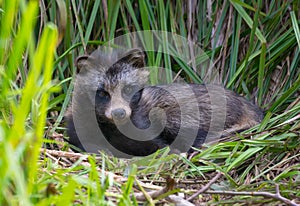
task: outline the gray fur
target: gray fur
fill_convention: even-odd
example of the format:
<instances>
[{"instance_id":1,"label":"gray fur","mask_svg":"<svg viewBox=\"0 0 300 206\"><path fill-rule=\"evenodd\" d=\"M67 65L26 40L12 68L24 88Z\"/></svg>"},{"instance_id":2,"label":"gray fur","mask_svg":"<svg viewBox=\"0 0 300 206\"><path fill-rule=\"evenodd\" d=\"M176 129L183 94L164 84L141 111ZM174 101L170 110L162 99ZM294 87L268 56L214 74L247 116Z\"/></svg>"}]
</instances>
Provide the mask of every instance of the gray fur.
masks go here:
<instances>
[{"instance_id":1,"label":"gray fur","mask_svg":"<svg viewBox=\"0 0 300 206\"><path fill-rule=\"evenodd\" d=\"M68 131L70 138L70 142L82 148L78 142L80 142L75 130L73 119L78 109L82 110L82 105L89 105L84 110L94 110L99 126L106 125L104 129L111 128L107 133L109 139L117 144L117 147L122 149L122 152L132 155L147 155L164 146L173 144L175 149L188 150L190 146L200 147L205 141L210 141L210 136L218 138L224 136L247 129L259 123L264 116L262 111L255 105L231 91L227 90L222 87L213 85L191 84L175 84L151 86L147 86L149 73L144 67L144 56L142 52L136 48L125 53L116 53L105 55L100 52L94 52L91 56L87 57L78 58L77 65L80 72L77 76L78 87L76 95L80 98L70 108L66 116L68 123ZM116 129L132 128L132 125L138 129L129 130L137 134L143 142L140 144L132 140L124 141L126 137ZM112 113L121 109L126 113L126 117L120 120L114 119ZM134 92L127 95L124 94L124 88L131 90L131 88L126 88L127 85L133 86ZM85 102L90 100L90 104L80 104L81 101ZM99 97L97 95L100 89L102 92ZM84 129L85 126L79 125L80 129ZM85 113L81 111L81 116ZM152 135L153 139L148 139ZM82 124L88 124L87 121Z\"/></svg>"}]
</instances>

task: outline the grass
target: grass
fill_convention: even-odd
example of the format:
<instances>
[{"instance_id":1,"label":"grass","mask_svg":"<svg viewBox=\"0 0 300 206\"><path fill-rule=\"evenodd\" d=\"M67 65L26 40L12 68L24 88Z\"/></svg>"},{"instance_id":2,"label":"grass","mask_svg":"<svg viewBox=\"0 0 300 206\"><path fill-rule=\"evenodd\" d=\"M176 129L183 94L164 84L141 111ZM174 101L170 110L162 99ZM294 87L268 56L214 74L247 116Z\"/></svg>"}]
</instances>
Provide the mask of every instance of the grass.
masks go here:
<instances>
[{"instance_id":1,"label":"grass","mask_svg":"<svg viewBox=\"0 0 300 206\"><path fill-rule=\"evenodd\" d=\"M213 183L210 188L194 200L195 204L202 202L209 204L279 204L282 199L242 194L212 194L217 191L246 192L268 192L274 194L279 191L282 197L300 203L300 155L299 134L300 128L300 101L299 97L300 77L299 61L300 43L299 21L300 17L300 3L296 1L241 1L237 0L225 1L188 1L134 1L128 0L96 1L67 0L45 1L1 0L0 5L0 181L0 205L139 205L141 193L145 193L145 202L150 205L171 202L162 194L154 198L149 191L168 186L167 194L183 193L189 197L220 172L222 176ZM116 37L126 33L144 30L162 30L178 34L185 38L196 42L211 60L219 75L210 79L231 89L260 105L266 112L266 116L261 124L224 142L212 145L205 145L199 149L200 153L189 160L182 156L168 153L168 147L148 157L127 160L112 157L105 154L96 155L68 153L68 144L61 139L66 134L62 120L67 107L71 99L72 88L72 78L76 71L74 60L77 56L90 51ZM192 66L168 55L148 51L147 56L147 65L174 69L166 71L167 82L171 82L177 73L190 82L207 82L207 70L197 68L198 76L194 71ZM149 48L155 48L154 39L149 35L144 43ZM156 83L160 72L156 69L151 72L150 81ZM206 60L203 55L196 53L196 65ZM41 149L44 142L53 146L56 150ZM159 49L165 52L169 42L165 40ZM177 186L173 187L172 180L177 181Z\"/></svg>"}]
</instances>

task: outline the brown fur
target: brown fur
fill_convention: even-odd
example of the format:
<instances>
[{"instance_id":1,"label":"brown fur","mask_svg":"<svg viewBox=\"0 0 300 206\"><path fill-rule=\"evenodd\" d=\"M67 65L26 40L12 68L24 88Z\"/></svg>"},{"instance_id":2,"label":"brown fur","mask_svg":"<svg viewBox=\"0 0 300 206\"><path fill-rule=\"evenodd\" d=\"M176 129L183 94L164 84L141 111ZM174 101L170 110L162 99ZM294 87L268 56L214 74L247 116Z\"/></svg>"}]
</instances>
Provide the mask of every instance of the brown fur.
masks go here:
<instances>
[{"instance_id":1,"label":"brown fur","mask_svg":"<svg viewBox=\"0 0 300 206\"><path fill-rule=\"evenodd\" d=\"M76 78L80 84L77 94L79 98L70 108L66 116L68 124L68 132L71 143L83 149L76 132L73 120L75 113L79 118L84 115L85 111L94 110L99 127L107 140L120 151L129 155L148 155L160 148L173 144L179 146L181 151L187 149L191 146L198 147L207 141L207 137L219 137L247 129L259 123L263 117L263 112L255 105L233 92L214 85L192 84L177 84L150 86L146 86L148 79L149 72L143 68L144 64L144 57L142 52L136 49L115 57L111 56L107 57L100 54L95 54L90 57L79 58L77 64L82 73ZM121 129L130 130L132 123L142 141L136 141L119 131ZM90 121L85 121L79 127L84 130L91 130L88 125ZM80 102L92 101L96 101L83 109ZM84 110L80 114L79 110Z\"/></svg>"}]
</instances>

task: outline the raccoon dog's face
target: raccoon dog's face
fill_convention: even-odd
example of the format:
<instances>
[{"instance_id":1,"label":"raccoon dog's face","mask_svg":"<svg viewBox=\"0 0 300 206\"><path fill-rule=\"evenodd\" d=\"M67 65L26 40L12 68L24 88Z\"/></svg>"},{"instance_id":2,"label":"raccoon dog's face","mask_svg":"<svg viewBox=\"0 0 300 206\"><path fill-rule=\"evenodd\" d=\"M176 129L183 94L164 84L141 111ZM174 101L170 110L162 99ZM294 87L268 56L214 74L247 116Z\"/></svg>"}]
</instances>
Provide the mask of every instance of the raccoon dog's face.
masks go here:
<instances>
[{"instance_id":1,"label":"raccoon dog's face","mask_svg":"<svg viewBox=\"0 0 300 206\"><path fill-rule=\"evenodd\" d=\"M97 91L96 102L100 103L98 107L105 108L104 115L107 119L112 120L117 124L121 124L124 123L130 119L131 113L130 102L135 94L135 98L137 98L136 94L145 84L148 78L148 72L140 68L136 68L126 63L117 63L108 69L104 78Z\"/></svg>"},{"instance_id":2,"label":"raccoon dog's face","mask_svg":"<svg viewBox=\"0 0 300 206\"><path fill-rule=\"evenodd\" d=\"M130 118L132 110L129 106L133 96L135 98L139 98L135 94L142 89L147 82L149 73L144 67L144 57L143 52L138 49L133 49L119 57L116 61L109 64L104 64L101 62L101 64L106 66L101 73L101 77L98 77L97 85L97 89L95 99L95 105L96 115L99 121L103 120L104 121L108 120L116 124L123 124L127 122ZM105 62L105 57L101 59Z\"/></svg>"}]
</instances>

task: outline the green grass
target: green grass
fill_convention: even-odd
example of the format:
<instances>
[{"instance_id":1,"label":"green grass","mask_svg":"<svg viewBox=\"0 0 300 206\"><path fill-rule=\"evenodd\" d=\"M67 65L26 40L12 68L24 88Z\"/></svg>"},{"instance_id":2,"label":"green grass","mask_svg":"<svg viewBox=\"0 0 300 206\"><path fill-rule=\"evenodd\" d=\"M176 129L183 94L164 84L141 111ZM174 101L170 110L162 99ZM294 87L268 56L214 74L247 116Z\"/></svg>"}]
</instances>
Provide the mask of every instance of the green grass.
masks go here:
<instances>
[{"instance_id":1,"label":"green grass","mask_svg":"<svg viewBox=\"0 0 300 206\"><path fill-rule=\"evenodd\" d=\"M193 195L192 187L200 188L219 171L224 175L211 186L211 190L238 191L263 191L275 193L277 184L283 197L300 203L300 142L300 98L300 54L300 5L299 1L241 1L237 0L225 1L200 1L195 5L181 1L138 1L124 0L103 1L59 0L33 1L0 0L0 205L138 205L139 200L132 195L145 191L148 186L165 185L168 176L176 180L182 193ZM215 81L254 101L266 111L266 117L261 124L225 142L213 145L204 145L199 154L189 160L182 156L168 153L168 147L148 157L129 160L119 159L103 154L97 156L61 153L41 150L43 143L57 143L58 134L66 135L62 118L71 99L72 88L72 78L76 71L74 61L77 56L90 51L116 37L126 33L144 30L160 30L172 32L197 42L206 55L195 54L196 64L206 61L205 56L211 58L218 75ZM166 71L167 82L171 82L177 72L189 82L206 82L207 69L197 70L198 76L191 67L178 58L172 58L168 55L148 51L147 56L147 65L174 69ZM234 196L202 194L201 200L211 204L258 203L279 204L277 199L246 196ZM147 201L150 206L167 199L163 198L153 199L147 195ZM150 81L156 84L159 74L158 69L151 72ZM144 43L149 48L154 48L154 39L149 35ZM159 49L165 52L170 43L165 40ZM66 151L69 146L65 143L61 143L60 152ZM179 191L170 189L170 194ZM196 186L189 182L198 181Z\"/></svg>"}]
</instances>

